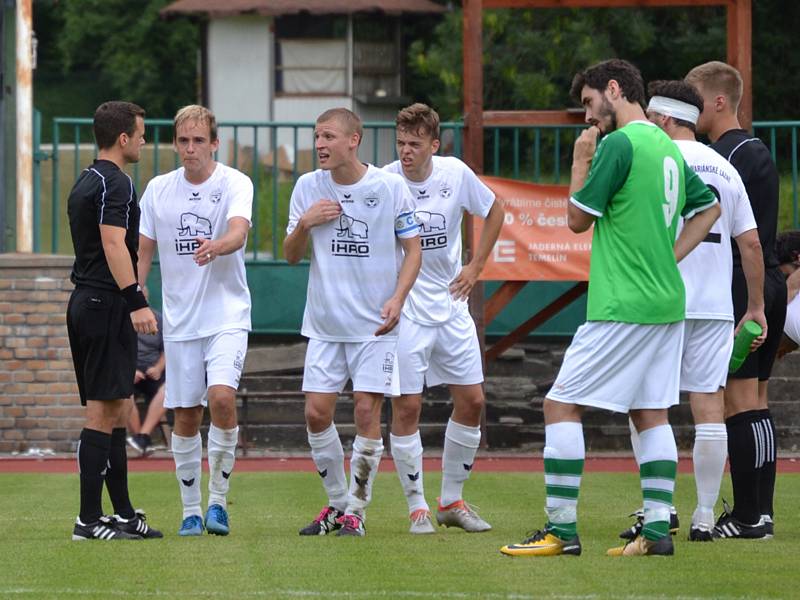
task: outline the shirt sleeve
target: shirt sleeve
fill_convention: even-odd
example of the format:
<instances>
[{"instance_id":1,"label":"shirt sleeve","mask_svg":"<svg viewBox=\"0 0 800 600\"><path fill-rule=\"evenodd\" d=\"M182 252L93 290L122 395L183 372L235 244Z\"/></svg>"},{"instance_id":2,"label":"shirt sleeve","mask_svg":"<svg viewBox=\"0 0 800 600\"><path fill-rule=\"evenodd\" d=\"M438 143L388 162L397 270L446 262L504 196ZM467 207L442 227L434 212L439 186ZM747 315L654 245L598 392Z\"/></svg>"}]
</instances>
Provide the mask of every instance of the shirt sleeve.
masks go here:
<instances>
[{"instance_id":1,"label":"shirt sleeve","mask_svg":"<svg viewBox=\"0 0 800 600\"><path fill-rule=\"evenodd\" d=\"M412 238L419 235L419 226L414 215L415 204L411 193L408 187L402 179L398 176L396 181L393 185L393 191L395 222L395 233L398 238Z\"/></svg>"},{"instance_id":2,"label":"shirt sleeve","mask_svg":"<svg viewBox=\"0 0 800 600\"><path fill-rule=\"evenodd\" d=\"M718 201L715 195L711 190L694 171L688 163L684 161L683 166L685 181L686 201L681 214L685 219L689 219L699 212L701 212L712 206Z\"/></svg>"},{"instance_id":3,"label":"shirt sleeve","mask_svg":"<svg viewBox=\"0 0 800 600\"><path fill-rule=\"evenodd\" d=\"M232 195L231 199L228 206L228 211L226 215L226 220L236 217L241 217L246 219L252 225L252 210L254 190L252 182L249 177L237 171L232 179L229 191Z\"/></svg>"},{"instance_id":4,"label":"shirt sleeve","mask_svg":"<svg viewBox=\"0 0 800 600\"><path fill-rule=\"evenodd\" d=\"M464 209L471 214L485 218L488 214L495 200L495 195L493 191L484 184L474 172L465 165L463 170L464 174L463 187L464 193L462 194Z\"/></svg>"},{"instance_id":5,"label":"shirt sleeve","mask_svg":"<svg viewBox=\"0 0 800 600\"><path fill-rule=\"evenodd\" d=\"M580 209L597 217L602 217L610 200L624 185L629 173L633 158L633 147L627 136L621 132L613 132L602 139L596 151L584 186L571 197L570 201Z\"/></svg>"},{"instance_id":6,"label":"shirt sleeve","mask_svg":"<svg viewBox=\"0 0 800 600\"><path fill-rule=\"evenodd\" d=\"M757 229L757 225L749 198L743 184L737 174L737 187L739 194L735 201L733 219L733 224L731 234L734 238L750 230Z\"/></svg>"},{"instance_id":7,"label":"shirt sleeve","mask_svg":"<svg viewBox=\"0 0 800 600\"><path fill-rule=\"evenodd\" d=\"M295 230L306 209L305 204L305 199L304 188L306 184L306 177L301 177L296 183L293 189L290 200L289 216L285 234L289 235Z\"/></svg>"},{"instance_id":8,"label":"shirt sleeve","mask_svg":"<svg viewBox=\"0 0 800 600\"><path fill-rule=\"evenodd\" d=\"M154 211L154 187L153 180L147 186L140 202L140 234L152 240L157 240Z\"/></svg>"},{"instance_id":9,"label":"shirt sleeve","mask_svg":"<svg viewBox=\"0 0 800 600\"><path fill-rule=\"evenodd\" d=\"M786 336L799 345L800 345L800 295L797 295L787 307L786 318L784 328L784 332Z\"/></svg>"},{"instance_id":10,"label":"shirt sleeve","mask_svg":"<svg viewBox=\"0 0 800 600\"><path fill-rule=\"evenodd\" d=\"M135 201L133 182L124 172L120 171L112 176L105 178L103 182L103 190L98 202L97 211L99 224L121 227L127 229L129 224L130 211Z\"/></svg>"}]
</instances>

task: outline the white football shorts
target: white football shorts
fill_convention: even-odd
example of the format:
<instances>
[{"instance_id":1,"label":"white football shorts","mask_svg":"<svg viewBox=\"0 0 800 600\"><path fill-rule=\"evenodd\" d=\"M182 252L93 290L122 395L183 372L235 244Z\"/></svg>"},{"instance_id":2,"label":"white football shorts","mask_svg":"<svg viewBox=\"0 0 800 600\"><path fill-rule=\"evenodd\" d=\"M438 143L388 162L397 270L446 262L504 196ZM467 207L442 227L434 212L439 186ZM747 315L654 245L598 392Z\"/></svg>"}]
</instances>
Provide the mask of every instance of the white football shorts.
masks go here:
<instances>
[{"instance_id":1,"label":"white football shorts","mask_svg":"<svg viewBox=\"0 0 800 600\"><path fill-rule=\"evenodd\" d=\"M400 390L402 394L422 394L424 383L429 387L444 384L469 385L482 383L484 379L480 349L475 324L468 311L460 311L449 320L439 325L423 325L402 316L399 326L399 337L398 348L400 379Z\"/></svg>"},{"instance_id":2,"label":"white football shorts","mask_svg":"<svg viewBox=\"0 0 800 600\"><path fill-rule=\"evenodd\" d=\"M687 319L684 323L684 336L680 383L680 391L692 392L712 393L725 386L734 338L734 321L703 319Z\"/></svg>"},{"instance_id":3,"label":"white football shorts","mask_svg":"<svg viewBox=\"0 0 800 600\"><path fill-rule=\"evenodd\" d=\"M247 351L248 331L241 329L220 332L205 338L182 341L164 341L164 347L166 363L166 392L164 404L165 408L191 408L199 405L207 406L207 388L213 385L224 385L234 389L238 388Z\"/></svg>"},{"instance_id":4,"label":"white football shorts","mask_svg":"<svg viewBox=\"0 0 800 600\"><path fill-rule=\"evenodd\" d=\"M623 413L633 409L665 409L678 403L680 369L684 327L682 322L652 325L597 321L590 321L579 327L567 352L556 380L546 397L552 400L600 408Z\"/></svg>"},{"instance_id":5,"label":"white football shorts","mask_svg":"<svg viewBox=\"0 0 800 600\"><path fill-rule=\"evenodd\" d=\"M366 342L334 342L310 339L307 347L302 388L303 392L332 393L340 393L349 379L353 381L353 390L357 392L379 393L388 396L399 396L399 379L397 365L397 337L391 338L379 338Z\"/></svg>"}]
</instances>

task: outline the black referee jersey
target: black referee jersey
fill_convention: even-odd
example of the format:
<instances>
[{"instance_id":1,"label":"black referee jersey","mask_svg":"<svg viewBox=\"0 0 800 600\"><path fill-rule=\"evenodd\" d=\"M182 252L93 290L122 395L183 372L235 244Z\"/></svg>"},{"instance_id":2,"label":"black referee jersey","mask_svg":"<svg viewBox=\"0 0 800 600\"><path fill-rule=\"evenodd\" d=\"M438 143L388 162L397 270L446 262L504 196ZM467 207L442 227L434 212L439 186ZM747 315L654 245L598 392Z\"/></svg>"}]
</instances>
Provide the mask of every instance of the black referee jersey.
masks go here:
<instances>
[{"instance_id":1,"label":"black referee jersey","mask_svg":"<svg viewBox=\"0 0 800 600\"><path fill-rule=\"evenodd\" d=\"M743 129L732 129L723 134L711 147L730 162L741 176L749 198L756 222L766 268L778 267L778 262L775 248L778 222L779 200L779 175L768 148L762 141ZM741 270L741 257L737 245L732 243L734 268Z\"/></svg>"},{"instance_id":2,"label":"black referee jersey","mask_svg":"<svg viewBox=\"0 0 800 600\"><path fill-rule=\"evenodd\" d=\"M99 224L126 228L125 241L137 277L137 259L140 213L137 197L131 178L114 163L107 160L96 160L82 172L71 190L68 201L68 213L75 256L71 279L75 285L119 291L108 265L102 245Z\"/></svg>"}]
</instances>

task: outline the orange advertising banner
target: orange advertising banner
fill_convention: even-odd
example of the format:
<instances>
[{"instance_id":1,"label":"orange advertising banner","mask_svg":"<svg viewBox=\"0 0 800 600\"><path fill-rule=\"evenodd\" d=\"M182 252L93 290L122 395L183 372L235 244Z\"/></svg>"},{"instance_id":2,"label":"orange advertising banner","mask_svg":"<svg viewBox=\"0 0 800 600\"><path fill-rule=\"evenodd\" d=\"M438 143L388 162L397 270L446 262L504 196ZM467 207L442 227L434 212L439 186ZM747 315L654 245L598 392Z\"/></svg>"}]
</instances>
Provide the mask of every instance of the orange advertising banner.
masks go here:
<instances>
[{"instance_id":1,"label":"orange advertising banner","mask_svg":"<svg viewBox=\"0 0 800 600\"><path fill-rule=\"evenodd\" d=\"M573 233L567 226L567 210L569 198L568 186L535 184L497 177L481 176L480 178L495 194L505 211L505 221L497 241L481 275L481 280L532 281L588 281L593 228L580 234ZM483 219L475 218L473 222L475 241L479 240L483 224Z\"/></svg>"}]
</instances>

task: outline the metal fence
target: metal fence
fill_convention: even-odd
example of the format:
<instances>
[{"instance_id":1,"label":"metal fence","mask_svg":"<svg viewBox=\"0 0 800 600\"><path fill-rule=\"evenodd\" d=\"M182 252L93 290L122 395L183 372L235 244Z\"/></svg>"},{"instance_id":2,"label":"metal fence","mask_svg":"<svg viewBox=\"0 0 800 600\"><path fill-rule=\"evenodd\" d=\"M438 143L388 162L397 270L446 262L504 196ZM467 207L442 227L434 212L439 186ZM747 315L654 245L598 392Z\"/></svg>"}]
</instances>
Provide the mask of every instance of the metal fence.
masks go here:
<instances>
[{"instance_id":1,"label":"metal fence","mask_svg":"<svg viewBox=\"0 0 800 600\"><path fill-rule=\"evenodd\" d=\"M313 145L314 122L223 122L218 125L220 142L218 160L248 173L254 183L253 227L247 247L248 261L280 261L280 243L287 216L291 188L300 174L318 168ZM52 121L52 144L41 144L42 122L37 111L34 126L34 252L71 253L65 202L70 188L81 171L97 154L91 130L92 119L86 118L57 118ZM568 183L573 143L583 125L564 126L492 127L485 129L485 173L536 182ZM800 121L754 122L754 131L768 145L782 175L782 202L785 225L798 228L798 173L797 136ZM146 141L141 161L133 166L132 178L140 195L150 178L180 166L177 156L172 150L172 121L163 119L146 120ZM395 159L395 125L391 122L370 122L366 124L360 154L362 160L380 165ZM463 123L442 123L442 154L462 155Z\"/></svg>"}]
</instances>

